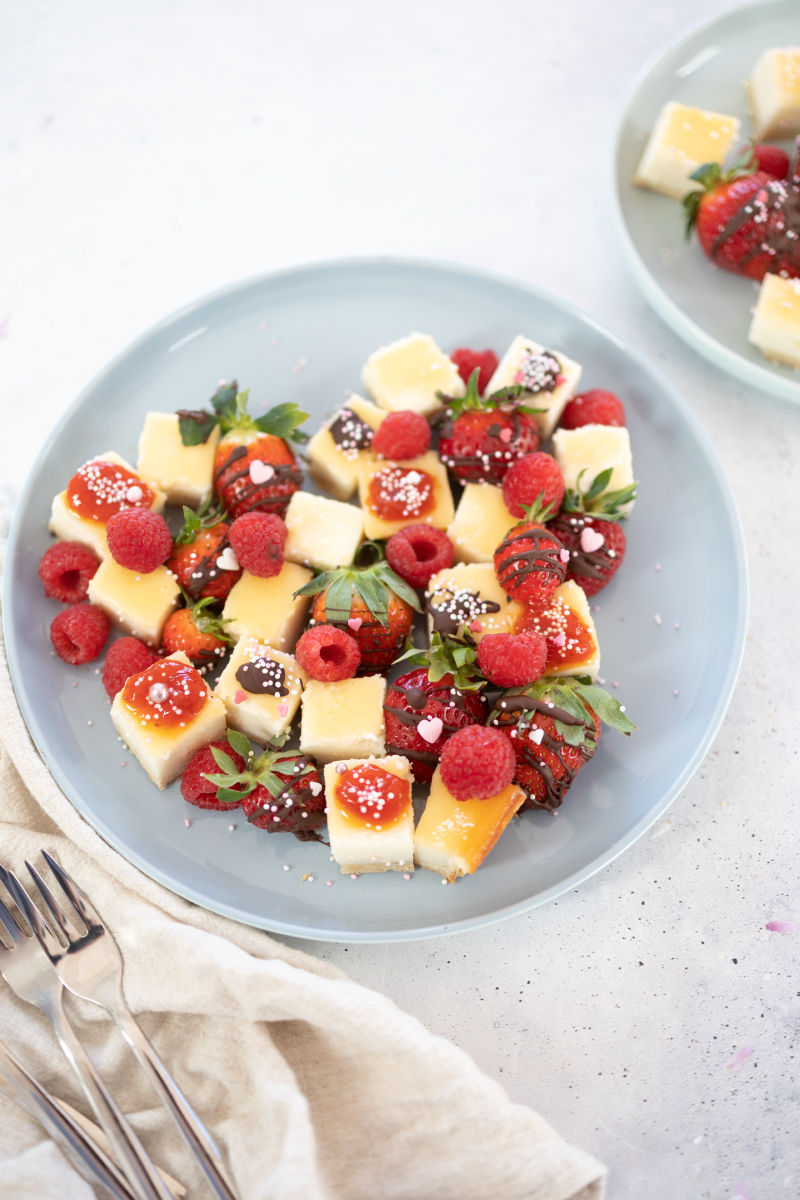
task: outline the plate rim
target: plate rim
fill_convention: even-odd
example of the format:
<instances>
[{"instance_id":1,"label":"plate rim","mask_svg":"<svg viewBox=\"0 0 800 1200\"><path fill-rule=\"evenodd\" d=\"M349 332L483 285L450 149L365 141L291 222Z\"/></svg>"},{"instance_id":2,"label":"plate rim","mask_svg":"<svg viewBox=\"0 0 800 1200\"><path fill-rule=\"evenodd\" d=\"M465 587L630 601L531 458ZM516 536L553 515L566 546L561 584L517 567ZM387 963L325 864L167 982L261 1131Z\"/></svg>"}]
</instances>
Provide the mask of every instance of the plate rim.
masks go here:
<instances>
[{"instance_id":1,"label":"plate rim","mask_svg":"<svg viewBox=\"0 0 800 1200\"><path fill-rule=\"evenodd\" d=\"M614 141L614 151L611 162L611 187L613 223L626 266L646 300L661 318L683 341L713 364L735 378L781 399L800 404L800 377L797 382L772 373L768 367L751 362L736 351L729 349L695 323L665 292L642 260L625 221L619 184L619 166L626 117L642 85L670 53L705 30L709 30L750 10L761 10L786 6L787 0L752 0L709 18L705 18L686 27L658 49L641 67L630 84L621 102Z\"/></svg>"},{"instance_id":2,"label":"plate rim","mask_svg":"<svg viewBox=\"0 0 800 1200\"><path fill-rule=\"evenodd\" d=\"M636 842L670 806L702 762L721 725L733 695L745 650L749 603L749 572L742 525L733 492L712 442L692 408L671 382L635 347L578 306L522 279L455 262L409 256L377 255L323 259L250 276L215 289L160 319L127 345L90 379L50 432L36 456L22 490L9 529L3 587L3 632L10 679L25 724L36 748L62 792L90 827L125 859L167 889L202 908L266 932L303 940L360 944L417 941L494 924L537 908L591 878ZM46 736L37 719L35 707L28 702L10 624L12 579L10 567L15 555L24 513L41 463L61 431L98 383L152 338L204 306L259 285L290 276L373 267L430 268L522 290L586 324L614 344L665 392L690 428L708 462L730 526L738 588L732 650L725 676L701 741L676 780L656 804L627 834L584 867L537 895L477 916L407 930L338 932L306 926L300 927L278 920L258 920L234 906L214 901L146 862L138 853L120 845L96 824L62 770L49 753Z\"/></svg>"}]
</instances>

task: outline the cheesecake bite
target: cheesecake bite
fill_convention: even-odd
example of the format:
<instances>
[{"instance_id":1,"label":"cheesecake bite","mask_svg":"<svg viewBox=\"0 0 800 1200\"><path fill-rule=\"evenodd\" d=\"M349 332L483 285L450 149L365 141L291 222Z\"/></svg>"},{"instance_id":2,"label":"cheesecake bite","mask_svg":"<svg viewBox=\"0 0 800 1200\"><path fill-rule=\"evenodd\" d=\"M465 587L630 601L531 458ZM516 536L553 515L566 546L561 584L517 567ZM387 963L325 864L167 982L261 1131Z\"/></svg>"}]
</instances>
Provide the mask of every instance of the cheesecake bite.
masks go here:
<instances>
[{"instance_id":1,"label":"cheesecake bite","mask_svg":"<svg viewBox=\"0 0 800 1200\"><path fill-rule=\"evenodd\" d=\"M304 596L294 597L294 593L311 581L311 571L292 562L284 562L279 574L270 578L259 578L245 571L229 593L223 611L223 617L231 621L225 630L236 643L243 636L253 637L277 650L288 652L292 650L302 630L310 600Z\"/></svg>"},{"instance_id":2,"label":"cheesecake bite","mask_svg":"<svg viewBox=\"0 0 800 1200\"><path fill-rule=\"evenodd\" d=\"M311 755L320 763L328 763L334 760L349 757L367 758L371 756L381 757L385 752L385 730L383 706L386 693L386 681L380 674L327 683L309 678L303 692L300 743L301 751Z\"/></svg>"},{"instance_id":3,"label":"cheesecake bite","mask_svg":"<svg viewBox=\"0 0 800 1200\"><path fill-rule=\"evenodd\" d=\"M426 806L414 833L414 860L417 865L441 875L452 884L456 878L475 872L490 852L513 816L525 801L525 792L513 783L489 799L458 801L447 789L441 779L441 768L436 768Z\"/></svg>"},{"instance_id":4,"label":"cheesecake bite","mask_svg":"<svg viewBox=\"0 0 800 1200\"><path fill-rule=\"evenodd\" d=\"M518 633L531 629L542 634L547 644L547 656L544 674L549 677L564 676L589 676L593 681L598 675L600 664L600 653L596 630L586 596L582 588L573 581L569 580L557 587L550 602L539 608L523 610L513 632Z\"/></svg>"},{"instance_id":5,"label":"cheesecake bite","mask_svg":"<svg viewBox=\"0 0 800 1200\"><path fill-rule=\"evenodd\" d=\"M488 633L513 633L517 622L523 614L523 606L507 597L499 583L492 563L458 564L432 577L425 595L425 608L428 615L429 634L456 635L461 625L466 626L476 641Z\"/></svg>"},{"instance_id":6,"label":"cheesecake bite","mask_svg":"<svg viewBox=\"0 0 800 1200\"><path fill-rule=\"evenodd\" d=\"M288 730L300 704L301 696L307 676L294 658L250 637L243 637L238 642L214 689L214 695L224 701L228 726L244 734L253 740L264 743Z\"/></svg>"},{"instance_id":7,"label":"cheesecake bite","mask_svg":"<svg viewBox=\"0 0 800 1200\"><path fill-rule=\"evenodd\" d=\"M548 438L557 424L566 405L573 395L581 376L582 367L559 352L548 349L522 335L518 335L503 356L486 390L487 395L504 388L522 385L525 406L545 410L535 414L535 420L542 438Z\"/></svg>"},{"instance_id":8,"label":"cheesecake bite","mask_svg":"<svg viewBox=\"0 0 800 1200\"><path fill-rule=\"evenodd\" d=\"M137 470L140 477L165 494L167 503L197 508L209 498L212 490L214 457L221 434L219 425L209 423L209 433L205 441L189 447L182 442L178 413L150 412L146 415L144 427L140 436Z\"/></svg>"},{"instance_id":9,"label":"cheesecake bite","mask_svg":"<svg viewBox=\"0 0 800 1200\"><path fill-rule=\"evenodd\" d=\"M762 53L745 85L754 126L754 136L756 140L784 140L800 135L800 47L769 48Z\"/></svg>"},{"instance_id":10,"label":"cheesecake bite","mask_svg":"<svg viewBox=\"0 0 800 1200\"><path fill-rule=\"evenodd\" d=\"M432 337L421 333L413 333L371 354L363 369L362 378L367 390L380 406L389 411L409 409L430 417L442 407L437 392L450 396L463 396L465 387L455 363L439 349Z\"/></svg>"},{"instance_id":11,"label":"cheesecake bite","mask_svg":"<svg viewBox=\"0 0 800 1200\"><path fill-rule=\"evenodd\" d=\"M800 279L784 279L777 275L767 274L762 281L748 336L749 340L758 347L767 358L796 368L800 367Z\"/></svg>"},{"instance_id":12,"label":"cheesecake bite","mask_svg":"<svg viewBox=\"0 0 800 1200\"><path fill-rule=\"evenodd\" d=\"M575 490L585 493L599 474L611 467L612 473L608 483L596 500L608 494L631 486L634 482L629 432L627 428L601 425L585 425L573 430L557 429L552 438L553 454L561 468L565 487L568 491ZM626 513L630 512L634 503L632 499L620 509Z\"/></svg>"},{"instance_id":13,"label":"cheesecake bite","mask_svg":"<svg viewBox=\"0 0 800 1200\"><path fill-rule=\"evenodd\" d=\"M701 186L689 177L705 163L722 163L739 135L740 123L737 118L669 101L662 109L646 145L643 155L633 179L634 184L679 200Z\"/></svg>"},{"instance_id":14,"label":"cheesecake bite","mask_svg":"<svg viewBox=\"0 0 800 1200\"><path fill-rule=\"evenodd\" d=\"M180 588L172 573L162 566L147 574L141 574L123 567L109 557L104 559L89 584L88 597L90 602L103 610L116 628L153 646L159 646L167 619L180 604Z\"/></svg>"},{"instance_id":15,"label":"cheesecake bite","mask_svg":"<svg viewBox=\"0 0 800 1200\"><path fill-rule=\"evenodd\" d=\"M392 534L409 525L424 523L445 530L454 520L454 506L446 470L435 451L429 451L418 457L400 462L378 461L363 464L360 469L359 494L364 516L364 532L368 539L388 539Z\"/></svg>"},{"instance_id":16,"label":"cheesecake bite","mask_svg":"<svg viewBox=\"0 0 800 1200\"><path fill-rule=\"evenodd\" d=\"M372 402L354 394L344 407L312 437L308 444L307 453L310 474L320 486L342 501L348 500L358 489L359 464L375 460L375 454L371 447L372 437L386 413Z\"/></svg>"},{"instance_id":17,"label":"cheesecake bite","mask_svg":"<svg viewBox=\"0 0 800 1200\"><path fill-rule=\"evenodd\" d=\"M413 834L414 830L410 764L404 756L392 755L387 757L351 758L329 763L324 770L327 822L331 853L343 874L377 873L392 870L407 873L413 872L414 852Z\"/></svg>"},{"instance_id":18,"label":"cheesecake bite","mask_svg":"<svg viewBox=\"0 0 800 1200\"><path fill-rule=\"evenodd\" d=\"M327 570L351 565L364 535L364 516L360 509L352 505L314 495L308 492L298 491L292 496L284 519L288 530L288 534L283 553L286 560Z\"/></svg>"},{"instance_id":19,"label":"cheesecake bite","mask_svg":"<svg viewBox=\"0 0 800 1200\"><path fill-rule=\"evenodd\" d=\"M161 789L181 774L196 751L203 746L224 736L226 727L224 702L212 695L205 681L181 651L130 677L115 697L111 709L111 717L117 731L156 785Z\"/></svg>"},{"instance_id":20,"label":"cheesecake bite","mask_svg":"<svg viewBox=\"0 0 800 1200\"><path fill-rule=\"evenodd\" d=\"M466 483L456 510L454 520L446 532L454 547L456 562L469 563L492 563L495 550L518 520L510 513L504 501L502 488L482 483Z\"/></svg>"},{"instance_id":21,"label":"cheesecake bite","mask_svg":"<svg viewBox=\"0 0 800 1200\"><path fill-rule=\"evenodd\" d=\"M145 482L126 461L111 450L84 464L70 480L65 490L54 498L49 525L50 531L63 540L79 543L87 547L102 559L109 556L106 534L106 523L111 516L127 508L142 507L158 513L163 511L166 496L158 488Z\"/></svg>"}]
</instances>

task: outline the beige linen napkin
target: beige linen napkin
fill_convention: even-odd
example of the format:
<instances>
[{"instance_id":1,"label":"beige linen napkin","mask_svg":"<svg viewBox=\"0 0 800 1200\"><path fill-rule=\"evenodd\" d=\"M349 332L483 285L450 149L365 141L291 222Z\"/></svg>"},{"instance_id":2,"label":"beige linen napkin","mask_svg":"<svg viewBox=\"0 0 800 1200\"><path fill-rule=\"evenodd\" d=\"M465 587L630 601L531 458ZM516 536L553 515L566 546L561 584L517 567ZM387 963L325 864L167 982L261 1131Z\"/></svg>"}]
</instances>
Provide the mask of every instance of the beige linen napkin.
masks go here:
<instances>
[{"instance_id":1,"label":"beige linen napkin","mask_svg":"<svg viewBox=\"0 0 800 1200\"><path fill-rule=\"evenodd\" d=\"M148 878L101 840L64 797L34 748L23 723L3 659L0 663L0 861L24 875L23 861L47 846L87 892L118 940L124 958L126 998L157 1049L227 1157L244 1200L602 1200L605 1169L589 1155L565 1143L537 1113L514 1103L457 1048L431 1033L385 997L356 984L334 968L250 928L196 907ZM98 1007L67 999L89 1053L155 1161L188 1186L190 1197L207 1195L199 1173L112 1023ZM9 1200L27 1197L85 1200L93 1193L34 1121L0 1095L0 1198ZM0 1037L50 1091L87 1113L86 1105L44 1018L0 981Z\"/></svg>"}]
</instances>

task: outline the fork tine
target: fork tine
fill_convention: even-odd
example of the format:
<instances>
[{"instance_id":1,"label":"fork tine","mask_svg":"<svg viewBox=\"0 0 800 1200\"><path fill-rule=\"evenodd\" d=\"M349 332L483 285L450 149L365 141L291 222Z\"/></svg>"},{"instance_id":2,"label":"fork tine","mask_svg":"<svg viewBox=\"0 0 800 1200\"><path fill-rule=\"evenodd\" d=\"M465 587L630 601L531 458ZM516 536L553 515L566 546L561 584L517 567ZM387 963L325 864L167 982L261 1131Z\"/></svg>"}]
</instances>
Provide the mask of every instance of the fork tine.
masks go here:
<instances>
[{"instance_id":1,"label":"fork tine","mask_svg":"<svg viewBox=\"0 0 800 1200\"><path fill-rule=\"evenodd\" d=\"M52 960L63 957L63 949L39 911L26 892L13 872L7 871L7 885L17 904L44 950Z\"/></svg>"},{"instance_id":2,"label":"fork tine","mask_svg":"<svg viewBox=\"0 0 800 1200\"><path fill-rule=\"evenodd\" d=\"M2 923L15 945L24 937L28 936L19 924L9 908L0 899L0 919ZM0 865L0 879L11 897L16 901L16 897L6 869Z\"/></svg>"},{"instance_id":3,"label":"fork tine","mask_svg":"<svg viewBox=\"0 0 800 1200\"><path fill-rule=\"evenodd\" d=\"M104 928L103 923L98 913L67 873L46 850L42 849L41 853L47 862L76 911L81 917L88 929L92 925Z\"/></svg>"},{"instance_id":4,"label":"fork tine","mask_svg":"<svg viewBox=\"0 0 800 1200\"><path fill-rule=\"evenodd\" d=\"M25 864L32 878L35 885L51 914L68 942L72 942L77 935L75 928L71 925L61 907L49 887L29 861L25 859Z\"/></svg>"}]
</instances>

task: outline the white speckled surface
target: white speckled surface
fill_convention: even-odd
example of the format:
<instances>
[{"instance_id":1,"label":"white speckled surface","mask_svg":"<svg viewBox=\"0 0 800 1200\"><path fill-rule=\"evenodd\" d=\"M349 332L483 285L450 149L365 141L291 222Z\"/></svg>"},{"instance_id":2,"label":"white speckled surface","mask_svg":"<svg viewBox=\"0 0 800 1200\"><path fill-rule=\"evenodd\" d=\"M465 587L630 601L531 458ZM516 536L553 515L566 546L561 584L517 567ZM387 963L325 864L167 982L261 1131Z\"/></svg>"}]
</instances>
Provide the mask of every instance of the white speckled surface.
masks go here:
<instances>
[{"instance_id":1,"label":"white speckled surface","mask_svg":"<svg viewBox=\"0 0 800 1200\"><path fill-rule=\"evenodd\" d=\"M800 443L800 410L731 381L688 350L647 310L626 274L610 232L609 166L614 124L624 90L644 60L687 23L725 7L699 0L659 5L515 2L376 5L359 0L289 6L251 1L140 0L114 7L96 0L41 0L29 5L4 4L0 49L2 216L0 288L0 387L4 420L0 472L11 497L21 485L44 433L95 371L150 323L198 295L242 276L317 258L386 252L464 261L532 281L567 297L637 343L689 399L717 446L740 502L753 572L751 630L741 682L713 751L665 819L625 856L566 899L491 929L423 944L312 947L464 1047L519 1100L533 1105L565 1134L610 1164L610 1200L769 1200L800 1195L797 1062L800 933L767 932L766 921L800 919L797 861L797 757L792 626L800 570L790 551ZM740 1067L726 1066L744 1046L754 1050Z\"/></svg>"}]
</instances>

